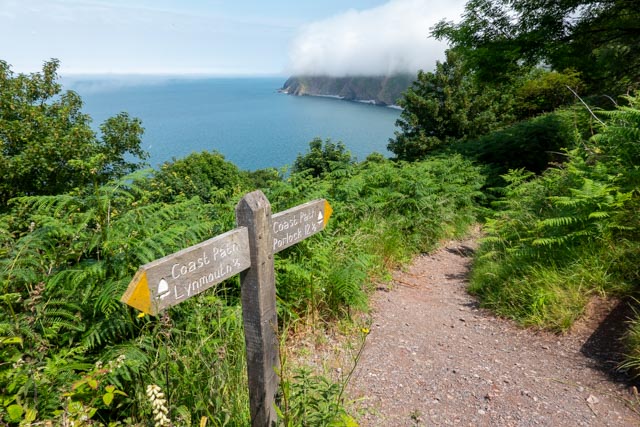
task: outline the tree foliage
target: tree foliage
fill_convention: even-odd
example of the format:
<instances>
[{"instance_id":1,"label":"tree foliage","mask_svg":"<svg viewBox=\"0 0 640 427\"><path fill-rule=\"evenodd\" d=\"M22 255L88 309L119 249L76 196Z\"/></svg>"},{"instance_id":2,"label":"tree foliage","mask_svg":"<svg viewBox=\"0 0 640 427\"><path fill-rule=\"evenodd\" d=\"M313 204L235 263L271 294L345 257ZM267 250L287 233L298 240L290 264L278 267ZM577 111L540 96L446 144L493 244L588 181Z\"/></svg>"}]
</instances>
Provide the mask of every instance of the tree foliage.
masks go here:
<instances>
[{"instance_id":1,"label":"tree foliage","mask_svg":"<svg viewBox=\"0 0 640 427\"><path fill-rule=\"evenodd\" d=\"M389 143L387 148L400 160L414 160L422 158L428 153L441 145L462 139L480 136L511 120L512 95L509 88L490 88L479 85L474 74L467 69L464 57L454 50L448 50L446 62L437 62L435 72L419 72L416 81L405 93L400 105L404 109L396 124L399 129Z\"/></svg>"},{"instance_id":2,"label":"tree foliage","mask_svg":"<svg viewBox=\"0 0 640 427\"><path fill-rule=\"evenodd\" d=\"M204 151L199 153L193 153L181 159L174 159L161 165L159 169L153 172L153 177L148 183L150 190L156 195L157 199L166 202L175 200L179 197L191 198L195 196L206 202L211 202L217 199L225 200L245 185L245 178L237 166L225 159L223 155L217 152L210 152Z\"/></svg>"},{"instance_id":3,"label":"tree foliage","mask_svg":"<svg viewBox=\"0 0 640 427\"><path fill-rule=\"evenodd\" d=\"M455 144L451 147L451 151L462 153L470 157L492 169L492 176L489 180L496 181L497 176L507 173L511 170L522 169L539 174L545 171L550 165L562 163L566 158L566 151L574 148L579 141L578 127L576 123L581 123L586 121L584 112L568 109L556 111L518 122L477 138Z\"/></svg>"},{"instance_id":4,"label":"tree foliage","mask_svg":"<svg viewBox=\"0 0 640 427\"><path fill-rule=\"evenodd\" d=\"M568 69L561 72L544 70L539 68L534 68L530 73L525 76L523 83L517 85L515 96L516 96L516 114L519 119L528 118L545 113L550 113L560 107L573 104L576 100L574 93L580 93L584 87L579 73L574 70Z\"/></svg>"},{"instance_id":5,"label":"tree foliage","mask_svg":"<svg viewBox=\"0 0 640 427\"><path fill-rule=\"evenodd\" d=\"M350 153L342 142L334 142L328 139L323 142L321 138L314 138L309 144L309 151L305 154L299 154L295 160L292 169L293 174L294 173L307 171L311 176L319 177L338 169L347 167L354 162Z\"/></svg>"},{"instance_id":6,"label":"tree foliage","mask_svg":"<svg viewBox=\"0 0 640 427\"><path fill-rule=\"evenodd\" d=\"M640 3L633 0L471 0L466 5L462 21L458 24L442 21L435 26L433 33L436 38L448 40L453 47L461 50L471 66L483 81L510 80L522 67L529 68L541 64L549 64L554 70L574 69L581 73L590 91L613 91L613 95L624 92L640 83Z\"/></svg>"},{"instance_id":7,"label":"tree foliage","mask_svg":"<svg viewBox=\"0 0 640 427\"><path fill-rule=\"evenodd\" d=\"M92 129L90 117L82 112L82 99L72 91L63 91L57 80L58 60L51 60L44 64L42 72L29 75L21 74L15 75L6 62L0 60L0 205L5 205L8 200L14 197L28 195L51 195L92 184L98 185L123 176L138 168L140 164L130 159L144 160L147 156L140 146L143 130L140 121L123 113L108 119L100 127L102 137L98 138Z\"/></svg>"}]
</instances>

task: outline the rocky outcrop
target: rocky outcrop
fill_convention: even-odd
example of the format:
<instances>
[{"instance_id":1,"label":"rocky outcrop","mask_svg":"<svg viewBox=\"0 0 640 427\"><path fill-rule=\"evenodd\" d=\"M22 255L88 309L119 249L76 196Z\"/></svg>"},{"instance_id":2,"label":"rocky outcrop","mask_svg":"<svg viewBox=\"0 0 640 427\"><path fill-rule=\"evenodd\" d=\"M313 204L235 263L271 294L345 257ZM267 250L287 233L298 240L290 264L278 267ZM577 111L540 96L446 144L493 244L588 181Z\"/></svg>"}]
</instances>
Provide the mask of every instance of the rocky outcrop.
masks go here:
<instances>
[{"instance_id":1,"label":"rocky outcrop","mask_svg":"<svg viewBox=\"0 0 640 427\"><path fill-rule=\"evenodd\" d=\"M390 76L376 76L372 77L364 76L340 77L314 76L294 76L289 78L282 87L281 92L293 95L326 96L339 98L347 100L371 103L379 105L396 105L402 94L411 84L416 77L407 73Z\"/></svg>"}]
</instances>

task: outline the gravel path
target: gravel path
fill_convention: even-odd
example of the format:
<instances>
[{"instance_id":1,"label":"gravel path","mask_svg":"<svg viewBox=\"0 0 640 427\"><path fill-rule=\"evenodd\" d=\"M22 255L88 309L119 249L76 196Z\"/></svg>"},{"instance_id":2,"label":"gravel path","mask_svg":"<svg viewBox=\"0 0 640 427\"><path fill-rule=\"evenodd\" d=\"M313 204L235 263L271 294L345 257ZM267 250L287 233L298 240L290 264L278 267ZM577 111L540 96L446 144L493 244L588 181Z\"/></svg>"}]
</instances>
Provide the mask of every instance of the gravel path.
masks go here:
<instances>
[{"instance_id":1,"label":"gravel path","mask_svg":"<svg viewBox=\"0 0 640 427\"><path fill-rule=\"evenodd\" d=\"M610 343L620 328L617 310L608 302L597 303L590 316L570 333L561 336L522 328L478 308L476 301L465 292L465 279L469 264L473 241L451 242L435 253L418 257L407 271L395 273L393 287L379 289L374 298L373 320L366 345L347 390L361 426L447 426L640 426L640 404L635 387L610 373L611 350Z\"/></svg>"}]
</instances>

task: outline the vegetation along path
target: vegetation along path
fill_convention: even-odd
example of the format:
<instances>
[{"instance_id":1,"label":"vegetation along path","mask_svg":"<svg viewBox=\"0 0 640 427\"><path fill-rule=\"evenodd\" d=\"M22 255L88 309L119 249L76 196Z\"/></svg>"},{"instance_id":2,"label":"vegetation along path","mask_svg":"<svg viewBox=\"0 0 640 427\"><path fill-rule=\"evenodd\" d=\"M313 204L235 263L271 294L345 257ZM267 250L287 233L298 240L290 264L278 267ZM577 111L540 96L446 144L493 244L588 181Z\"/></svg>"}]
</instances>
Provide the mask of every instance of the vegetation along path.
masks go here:
<instances>
[{"instance_id":1,"label":"vegetation along path","mask_svg":"<svg viewBox=\"0 0 640 427\"><path fill-rule=\"evenodd\" d=\"M559 335L522 328L509 321L497 318L479 307L475 299L467 293L465 279L474 245L473 240L450 242L434 254L419 256L409 269L395 274L392 288L379 288L373 304L374 313L366 345L348 388L360 426L462 425L467 426L625 426L640 425L637 389L611 374L607 347L614 331L610 330L608 319L615 315L612 304L601 301L592 304L591 313L567 334Z\"/></svg>"}]
</instances>

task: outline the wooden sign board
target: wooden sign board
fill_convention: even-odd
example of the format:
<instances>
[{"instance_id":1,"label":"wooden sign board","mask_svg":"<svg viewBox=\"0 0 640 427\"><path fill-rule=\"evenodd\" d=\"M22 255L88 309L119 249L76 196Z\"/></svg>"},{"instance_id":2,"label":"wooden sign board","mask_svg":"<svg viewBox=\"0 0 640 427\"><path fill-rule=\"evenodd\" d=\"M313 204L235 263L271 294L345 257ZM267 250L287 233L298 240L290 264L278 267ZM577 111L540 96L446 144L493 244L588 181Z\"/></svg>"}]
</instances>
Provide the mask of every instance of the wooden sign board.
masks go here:
<instances>
[{"instance_id":1,"label":"wooden sign board","mask_svg":"<svg viewBox=\"0 0 640 427\"><path fill-rule=\"evenodd\" d=\"M155 315L167 308L175 305L197 294L202 292L250 267L248 232L245 227L240 227L188 248L141 266L122 297L121 301L147 314Z\"/></svg>"},{"instance_id":2,"label":"wooden sign board","mask_svg":"<svg viewBox=\"0 0 640 427\"><path fill-rule=\"evenodd\" d=\"M301 241L312 235L322 231L325 227L332 213L332 209L328 202L322 198L311 202L306 203L276 214L272 215L273 243L273 253L276 253Z\"/></svg>"}]
</instances>

